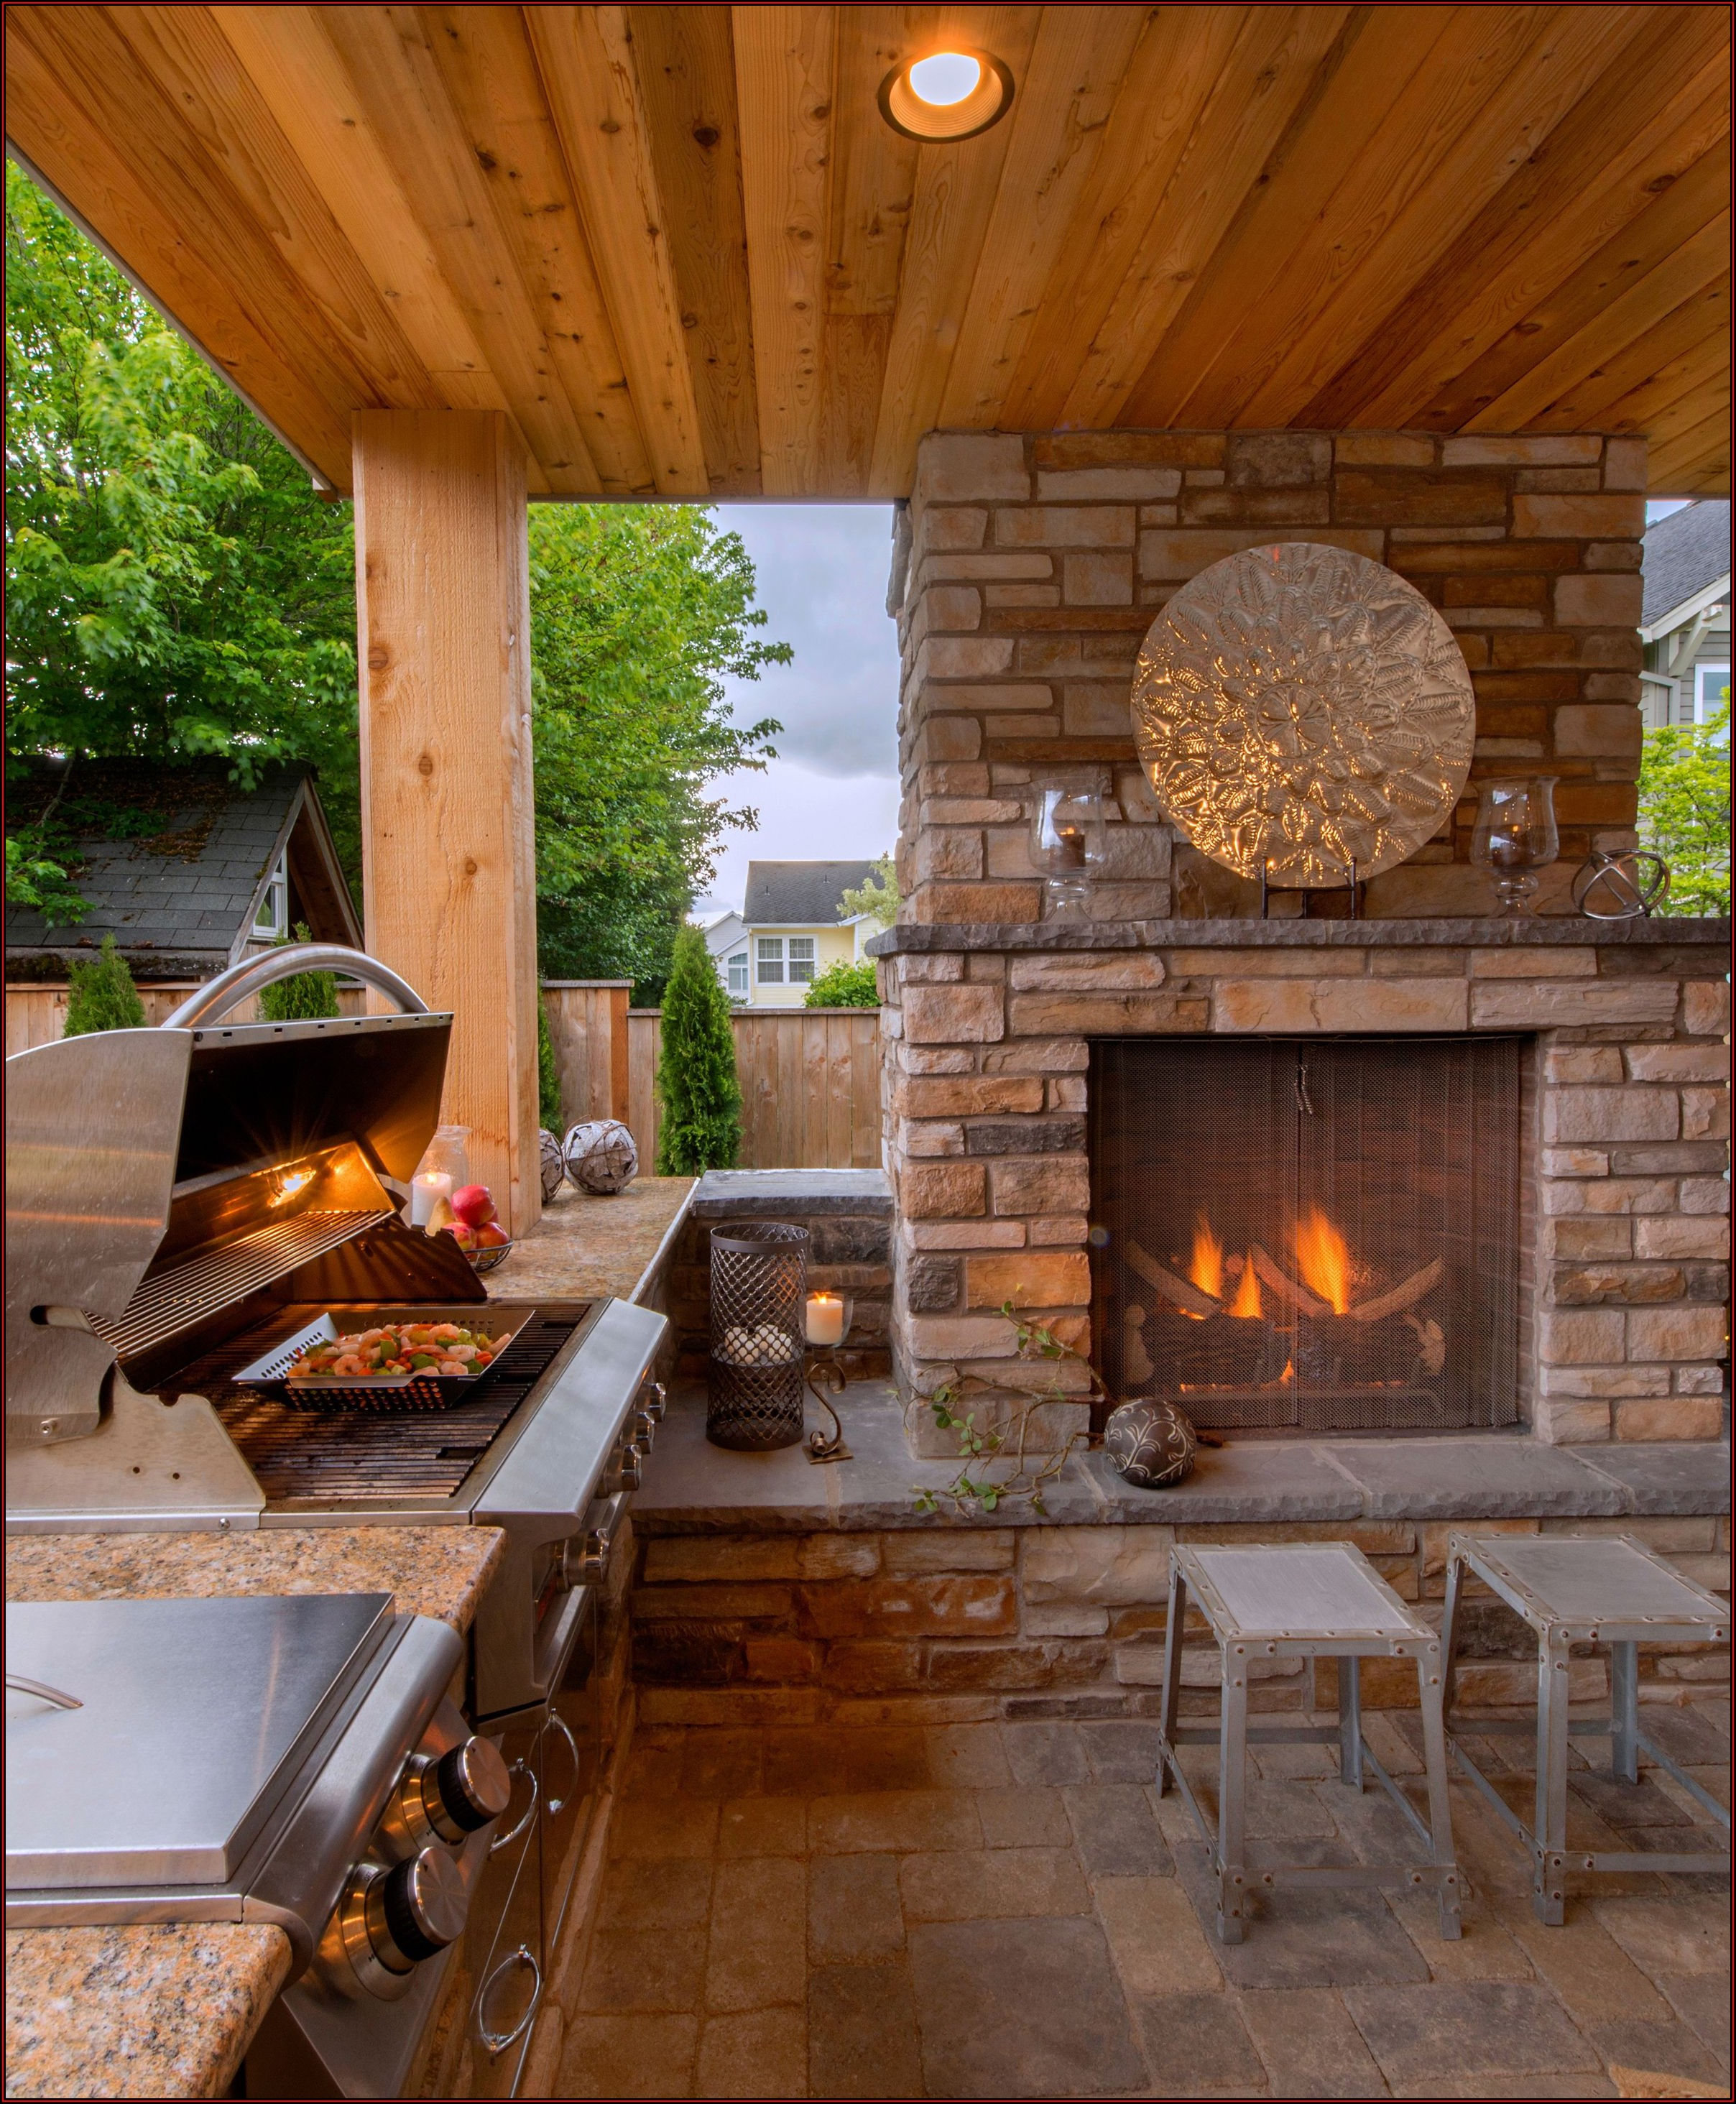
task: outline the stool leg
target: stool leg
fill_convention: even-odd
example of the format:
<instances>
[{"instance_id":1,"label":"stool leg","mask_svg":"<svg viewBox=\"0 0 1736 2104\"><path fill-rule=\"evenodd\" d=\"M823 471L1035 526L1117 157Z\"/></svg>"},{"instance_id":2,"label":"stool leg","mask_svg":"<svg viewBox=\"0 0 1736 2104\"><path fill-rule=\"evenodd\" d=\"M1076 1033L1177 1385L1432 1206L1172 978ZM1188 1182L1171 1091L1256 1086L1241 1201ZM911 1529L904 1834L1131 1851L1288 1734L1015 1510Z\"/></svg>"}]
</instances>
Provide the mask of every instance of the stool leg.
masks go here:
<instances>
[{"instance_id":1,"label":"stool leg","mask_svg":"<svg viewBox=\"0 0 1736 2104\"><path fill-rule=\"evenodd\" d=\"M1167 1611L1163 1683L1160 1694L1160 1734L1155 1794L1161 1799L1167 1786L1169 1763L1177 1759L1173 1736L1177 1720L1183 1632L1186 1606L1186 1582L1179 1568L1173 1567Z\"/></svg>"},{"instance_id":2,"label":"stool leg","mask_svg":"<svg viewBox=\"0 0 1736 2104\"><path fill-rule=\"evenodd\" d=\"M1533 1909L1545 1925L1561 1925L1565 1919L1565 1871L1568 1733L1569 1653L1565 1643L1556 1642L1554 1629L1545 1629L1539 1648L1538 1737L1535 1789Z\"/></svg>"},{"instance_id":3,"label":"stool leg","mask_svg":"<svg viewBox=\"0 0 1736 2104\"><path fill-rule=\"evenodd\" d=\"M1637 1643L1629 1641L1613 1643L1611 1660L1612 1717L1612 1774L1615 1779L1631 1783L1638 1782L1637 1713Z\"/></svg>"},{"instance_id":4,"label":"stool leg","mask_svg":"<svg viewBox=\"0 0 1736 2104\"><path fill-rule=\"evenodd\" d=\"M1220 1941L1227 1944L1240 1943L1244 1937L1243 1909L1246 1883L1244 1853L1247 1686L1247 1661L1239 1647L1223 1646L1220 1739L1218 1829L1219 1902L1216 1929Z\"/></svg>"},{"instance_id":5,"label":"stool leg","mask_svg":"<svg viewBox=\"0 0 1736 2104\"><path fill-rule=\"evenodd\" d=\"M1359 1792L1364 1788L1360 1692L1360 1658L1354 1656L1338 1658L1340 1755L1341 1782Z\"/></svg>"},{"instance_id":6,"label":"stool leg","mask_svg":"<svg viewBox=\"0 0 1736 2104\"><path fill-rule=\"evenodd\" d=\"M1452 1835L1444 1714L1444 1692L1440 1653L1432 1649L1418 1656L1419 1687L1429 1804L1432 1862L1444 1874L1439 1884L1440 1933L1444 1940L1457 1940L1461 1933L1458 1879Z\"/></svg>"},{"instance_id":7,"label":"stool leg","mask_svg":"<svg viewBox=\"0 0 1736 2104\"><path fill-rule=\"evenodd\" d=\"M1446 1576L1444 1603L1441 1634L1441 1689L1444 1724L1450 1728L1454 1703L1456 1657L1456 1620L1464 1565L1457 1555L1449 1556Z\"/></svg>"}]
</instances>

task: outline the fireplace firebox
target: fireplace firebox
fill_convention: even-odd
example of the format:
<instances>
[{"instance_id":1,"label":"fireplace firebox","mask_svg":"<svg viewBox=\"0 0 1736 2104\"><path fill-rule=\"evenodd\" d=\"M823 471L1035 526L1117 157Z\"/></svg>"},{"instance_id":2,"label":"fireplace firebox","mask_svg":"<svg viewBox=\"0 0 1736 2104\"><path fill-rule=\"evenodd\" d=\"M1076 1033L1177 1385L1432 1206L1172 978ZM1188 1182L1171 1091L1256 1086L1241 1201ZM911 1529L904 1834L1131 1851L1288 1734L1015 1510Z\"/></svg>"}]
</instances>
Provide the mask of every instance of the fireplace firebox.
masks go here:
<instances>
[{"instance_id":1,"label":"fireplace firebox","mask_svg":"<svg viewBox=\"0 0 1736 2104\"><path fill-rule=\"evenodd\" d=\"M1091 1051L1092 1266L1095 1345L1113 1394L1166 1396L1204 1426L1248 1432L1429 1432L1505 1427L1518 1422L1525 1041L1517 1037L1383 1038L1100 1040Z\"/></svg>"}]
</instances>

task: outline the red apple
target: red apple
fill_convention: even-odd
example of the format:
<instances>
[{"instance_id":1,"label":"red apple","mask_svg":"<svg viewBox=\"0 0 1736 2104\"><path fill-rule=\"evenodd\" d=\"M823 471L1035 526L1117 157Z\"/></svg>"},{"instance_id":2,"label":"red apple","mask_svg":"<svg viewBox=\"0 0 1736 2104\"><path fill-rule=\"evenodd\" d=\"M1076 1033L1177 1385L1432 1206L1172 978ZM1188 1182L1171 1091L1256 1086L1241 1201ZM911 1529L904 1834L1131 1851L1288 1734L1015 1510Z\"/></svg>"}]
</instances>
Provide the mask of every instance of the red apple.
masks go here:
<instances>
[{"instance_id":1,"label":"red apple","mask_svg":"<svg viewBox=\"0 0 1736 2104\"><path fill-rule=\"evenodd\" d=\"M475 1245L476 1231L461 1221L453 1224L447 1230L461 1248L469 1249Z\"/></svg>"},{"instance_id":2,"label":"red apple","mask_svg":"<svg viewBox=\"0 0 1736 2104\"><path fill-rule=\"evenodd\" d=\"M472 1184L462 1188L452 1194L450 1203L453 1214L468 1226L476 1228L494 1220L497 1211L487 1187Z\"/></svg>"},{"instance_id":3,"label":"red apple","mask_svg":"<svg viewBox=\"0 0 1736 2104\"><path fill-rule=\"evenodd\" d=\"M488 1222L474 1229L474 1246L479 1249L503 1246L510 1239L504 1230L496 1223Z\"/></svg>"}]
</instances>

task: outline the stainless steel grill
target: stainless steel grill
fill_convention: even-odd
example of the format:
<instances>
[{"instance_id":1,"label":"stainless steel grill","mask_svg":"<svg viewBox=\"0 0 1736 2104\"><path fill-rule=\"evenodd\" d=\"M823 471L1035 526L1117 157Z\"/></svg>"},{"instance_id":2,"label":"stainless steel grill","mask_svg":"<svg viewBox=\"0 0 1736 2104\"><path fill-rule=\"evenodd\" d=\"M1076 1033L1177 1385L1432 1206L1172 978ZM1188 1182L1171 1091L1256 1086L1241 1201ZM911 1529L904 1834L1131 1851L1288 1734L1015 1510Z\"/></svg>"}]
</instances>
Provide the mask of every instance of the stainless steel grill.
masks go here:
<instances>
[{"instance_id":1,"label":"stainless steel grill","mask_svg":"<svg viewBox=\"0 0 1736 2104\"><path fill-rule=\"evenodd\" d=\"M1181 1040L1105 1041L1093 1051L1093 1309L1097 1341L1111 1388L1121 1394L1162 1393L1204 1426L1275 1431L1446 1430L1516 1424L1522 1042L1516 1039L1271 1039L1237 1043Z\"/></svg>"}]
</instances>

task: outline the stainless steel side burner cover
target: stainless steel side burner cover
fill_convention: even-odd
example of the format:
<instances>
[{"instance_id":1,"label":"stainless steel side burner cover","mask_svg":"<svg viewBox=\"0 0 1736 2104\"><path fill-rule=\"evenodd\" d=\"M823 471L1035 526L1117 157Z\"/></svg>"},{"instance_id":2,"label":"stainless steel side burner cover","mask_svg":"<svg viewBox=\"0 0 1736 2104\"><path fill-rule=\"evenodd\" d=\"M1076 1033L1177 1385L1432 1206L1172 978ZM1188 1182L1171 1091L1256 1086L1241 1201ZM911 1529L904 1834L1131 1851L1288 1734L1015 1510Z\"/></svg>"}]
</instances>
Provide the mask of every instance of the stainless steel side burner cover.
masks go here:
<instances>
[{"instance_id":1,"label":"stainless steel side burner cover","mask_svg":"<svg viewBox=\"0 0 1736 2104\"><path fill-rule=\"evenodd\" d=\"M9 1688L6 1698L6 1885L8 1890L220 1884L233 1877L316 1739L331 1720L391 1626L391 1594L7 1603L4 1624L8 1670L42 1681L80 1701L73 1710Z\"/></svg>"}]
</instances>

